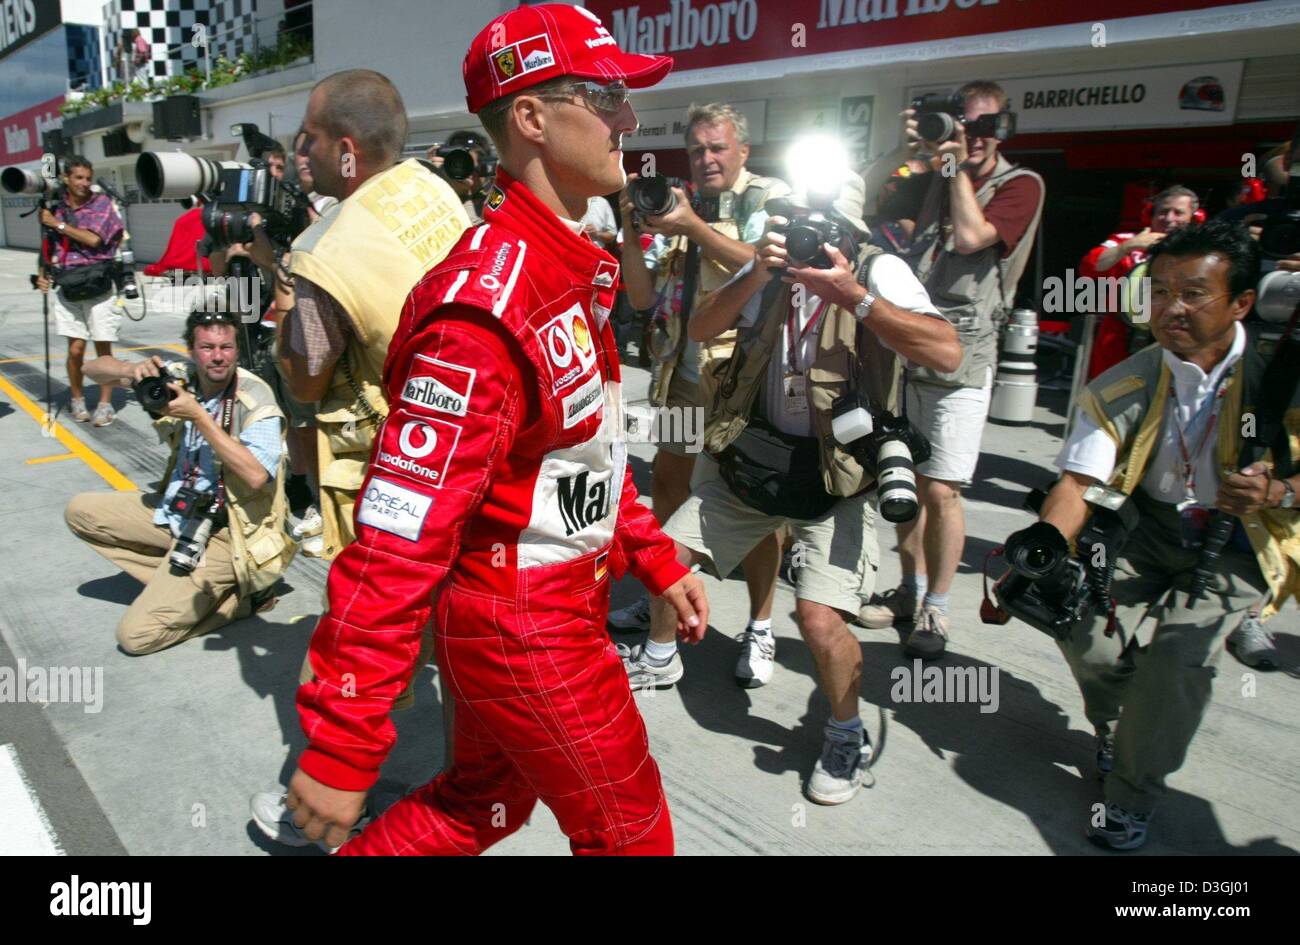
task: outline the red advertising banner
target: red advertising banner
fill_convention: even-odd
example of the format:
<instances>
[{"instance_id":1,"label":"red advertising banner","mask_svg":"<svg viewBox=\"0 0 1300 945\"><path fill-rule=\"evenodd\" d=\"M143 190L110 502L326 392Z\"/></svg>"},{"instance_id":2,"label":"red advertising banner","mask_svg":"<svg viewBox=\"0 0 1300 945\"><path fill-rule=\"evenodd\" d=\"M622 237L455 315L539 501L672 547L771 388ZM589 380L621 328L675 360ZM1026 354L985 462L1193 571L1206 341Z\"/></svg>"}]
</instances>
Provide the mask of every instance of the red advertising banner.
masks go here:
<instances>
[{"instance_id":1,"label":"red advertising banner","mask_svg":"<svg viewBox=\"0 0 1300 945\"><path fill-rule=\"evenodd\" d=\"M0 127L3 133L0 142L0 167L37 160L42 155L42 133L50 129L61 127L62 119L59 109L65 97L60 95L45 102L0 119Z\"/></svg>"},{"instance_id":2,"label":"red advertising banner","mask_svg":"<svg viewBox=\"0 0 1300 945\"><path fill-rule=\"evenodd\" d=\"M727 0L718 3L699 0L587 0L586 7L599 16L620 46L627 51L674 55L675 71L895 45L917 43L1076 23L1087 24L1158 13L1181 12L1232 5L1231 0L1097 0L1082 4L1074 0ZM1079 42L1086 45L1092 37L1085 30Z\"/></svg>"}]
</instances>

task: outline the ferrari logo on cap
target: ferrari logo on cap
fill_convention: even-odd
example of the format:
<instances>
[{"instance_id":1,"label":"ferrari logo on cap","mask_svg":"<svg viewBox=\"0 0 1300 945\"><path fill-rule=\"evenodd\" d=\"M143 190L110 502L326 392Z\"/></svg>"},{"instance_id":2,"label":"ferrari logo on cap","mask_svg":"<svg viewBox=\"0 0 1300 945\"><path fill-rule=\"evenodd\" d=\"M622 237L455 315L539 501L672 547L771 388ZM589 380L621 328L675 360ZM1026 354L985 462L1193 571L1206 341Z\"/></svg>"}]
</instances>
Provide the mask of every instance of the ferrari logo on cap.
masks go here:
<instances>
[{"instance_id":1,"label":"ferrari logo on cap","mask_svg":"<svg viewBox=\"0 0 1300 945\"><path fill-rule=\"evenodd\" d=\"M518 63L515 54L515 48L512 46L497 53L493 56L493 60L499 72L507 79L513 77L518 67Z\"/></svg>"}]
</instances>

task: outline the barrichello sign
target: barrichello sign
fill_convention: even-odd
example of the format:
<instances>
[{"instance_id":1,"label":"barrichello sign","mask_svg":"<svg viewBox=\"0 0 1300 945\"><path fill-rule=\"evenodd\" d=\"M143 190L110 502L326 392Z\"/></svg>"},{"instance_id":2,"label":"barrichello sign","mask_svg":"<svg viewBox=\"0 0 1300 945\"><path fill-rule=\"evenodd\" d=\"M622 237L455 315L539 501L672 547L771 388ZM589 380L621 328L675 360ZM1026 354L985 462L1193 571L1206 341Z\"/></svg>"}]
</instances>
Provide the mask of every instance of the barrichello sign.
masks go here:
<instances>
[{"instance_id":1,"label":"barrichello sign","mask_svg":"<svg viewBox=\"0 0 1300 945\"><path fill-rule=\"evenodd\" d=\"M586 8L598 15L623 50L647 54L673 54L677 71L903 44L909 45L1071 24L1084 25L1080 42L1088 42L1092 23L1152 14L1180 12L1223 5L1226 0L1093 0L1087 5L1048 0L782 0L731 0L707 2L700 0L587 0Z\"/></svg>"},{"instance_id":2,"label":"barrichello sign","mask_svg":"<svg viewBox=\"0 0 1300 945\"><path fill-rule=\"evenodd\" d=\"M1018 113L1018 132L1042 132L1108 128L1232 124L1241 85L1242 60L1117 71L1003 80L1001 84L1009 96L1009 108Z\"/></svg>"},{"instance_id":3,"label":"barrichello sign","mask_svg":"<svg viewBox=\"0 0 1300 945\"><path fill-rule=\"evenodd\" d=\"M1152 68L998 80L1008 96L1008 107L1017 114L1017 132L1048 132L1114 128L1232 124L1241 85L1243 62L1239 60ZM918 86L908 89L909 98L925 92L947 92L956 87L950 86Z\"/></svg>"}]
</instances>

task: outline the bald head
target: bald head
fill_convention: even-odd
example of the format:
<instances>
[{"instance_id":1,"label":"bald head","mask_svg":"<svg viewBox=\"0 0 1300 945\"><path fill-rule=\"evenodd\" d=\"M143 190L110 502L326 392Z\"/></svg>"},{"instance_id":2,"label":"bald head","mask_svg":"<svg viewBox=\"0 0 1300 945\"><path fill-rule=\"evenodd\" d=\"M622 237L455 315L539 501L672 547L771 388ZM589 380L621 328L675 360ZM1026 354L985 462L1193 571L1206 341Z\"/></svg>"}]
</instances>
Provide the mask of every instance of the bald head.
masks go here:
<instances>
[{"instance_id":1,"label":"bald head","mask_svg":"<svg viewBox=\"0 0 1300 945\"><path fill-rule=\"evenodd\" d=\"M355 142L360 156L372 165L387 166L400 160L409 129L403 101L397 89L388 78L377 72L365 69L354 69L333 74L318 82L312 92L308 108L316 123L334 139L350 138Z\"/></svg>"}]
</instances>

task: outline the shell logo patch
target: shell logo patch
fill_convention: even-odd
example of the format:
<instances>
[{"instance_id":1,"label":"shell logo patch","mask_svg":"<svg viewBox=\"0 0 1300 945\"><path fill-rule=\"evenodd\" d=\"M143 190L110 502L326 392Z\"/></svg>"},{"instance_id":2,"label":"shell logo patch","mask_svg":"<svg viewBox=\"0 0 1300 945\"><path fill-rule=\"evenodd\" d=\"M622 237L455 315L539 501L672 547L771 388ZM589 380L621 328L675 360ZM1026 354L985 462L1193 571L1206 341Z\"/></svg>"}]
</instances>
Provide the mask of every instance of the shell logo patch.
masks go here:
<instances>
[{"instance_id":1,"label":"shell logo patch","mask_svg":"<svg viewBox=\"0 0 1300 945\"><path fill-rule=\"evenodd\" d=\"M575 345L582 354L587 355L591 354L591 342L590 333L585 320L580 313L573 318L572 328L572 332Z\"/></svg>"}]
</instances>

